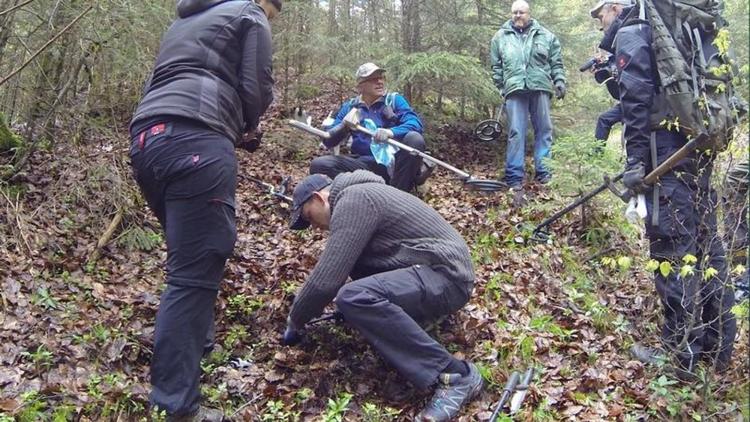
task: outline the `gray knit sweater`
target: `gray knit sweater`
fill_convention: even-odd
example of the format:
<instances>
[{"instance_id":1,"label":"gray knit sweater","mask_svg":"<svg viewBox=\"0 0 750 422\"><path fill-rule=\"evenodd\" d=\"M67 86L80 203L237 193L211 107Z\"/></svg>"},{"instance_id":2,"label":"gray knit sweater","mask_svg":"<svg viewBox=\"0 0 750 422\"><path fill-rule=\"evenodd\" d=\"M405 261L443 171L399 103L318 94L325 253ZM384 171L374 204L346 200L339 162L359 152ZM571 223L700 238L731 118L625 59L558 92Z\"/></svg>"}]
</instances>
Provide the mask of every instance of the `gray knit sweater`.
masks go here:
<instances>
[{"instance_id":1,"label":"gray knit sweater","mask_svg":"<svg viewBox=\"0 0 750 422\"><path fill-rule=\"evenodd\" d=\"M475 280L469 249L459 233L432 208L414 196L385 184L382 178L370 172L359 170L351 173L343 173L336 177L332 183L329 199L331 210L330 234L324 251L309 277L297 294L290 313L290 318L296 326L301 327L311 319L321 314L325 306L332 301L349 276L356 279L374 274L419 264L428 266L443 273L457 282L469 282Z\"/></svg>"}]
</instances>

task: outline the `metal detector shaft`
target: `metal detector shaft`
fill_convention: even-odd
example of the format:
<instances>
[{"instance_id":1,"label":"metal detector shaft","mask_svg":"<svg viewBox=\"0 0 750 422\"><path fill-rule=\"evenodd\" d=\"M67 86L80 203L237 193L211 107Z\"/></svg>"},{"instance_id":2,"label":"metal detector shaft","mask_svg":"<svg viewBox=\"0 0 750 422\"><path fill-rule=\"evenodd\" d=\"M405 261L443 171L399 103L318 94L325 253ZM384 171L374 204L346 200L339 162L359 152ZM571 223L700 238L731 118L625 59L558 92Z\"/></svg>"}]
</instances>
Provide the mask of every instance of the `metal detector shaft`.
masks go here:
<instances>
[{"instance_id":1,"label":"metal detector shaft","mask_svg":"<svg viewBox=\"0 0 750 422\"><path fill-rule=\"evenodd\" d=\"M245 176L246 178L260 186L264 187L271 195L290 203L294 202L292 198L286 195L274 186L259 179L249 176Z\"/></svg>"},{"instance_id":2,"label":"metal detector shaft","mask_svg":"<svg viewBox=\"0 0 750 422\"><path fill-rule=\"evenodd\" d=\"M470 179L471 175L451 165L433 157L417 149L397 141L389 138L386 142L389 144L401 149L405 150L410 153L418 155L424 159L426 159L457 174L464 179ZM370 136L374 136L374 132L358 124L354 128Z\"/></svg>"},{"instance_id":3,"label":"metal detector shaft","mask_svg":"<svg viewBox=\"0 0 750 422\"><path fill-rule=\"evenodd\" d=\"M592 198L608 188L610 184L618 181L624 176L624 171L611 179L605 180L605 182L597 188L546 219L536 227L533 231L535 233L542 231L543 228L548 226L569 212Z\"/></svg>"},{"instance_id":4,"label":"metal detector shaft","mask_svg":"<svg viewBox=\"0 0 750 422\"><path fill-rule=\"evenodd\" d=\"M512 393L515 389L520 379L520 375L517 371L513 371L511 375L508 379L504 387L500 400L497 405L494 411L489 420L489 422L495 422L497 419L500 412Z\"/></svg>"},{"instance_id":5,"label":"metal detector shaft","mask_svg":"<svg viewBox=\"0 0 750 422\"><path fill-rule=\"evenodd\" d=\"M288 124L294 127L305 131L321 138L326 139L330 138L330 134L327 132L302 122L293 119L289 119Z\"/></svg>"}]
</instances>

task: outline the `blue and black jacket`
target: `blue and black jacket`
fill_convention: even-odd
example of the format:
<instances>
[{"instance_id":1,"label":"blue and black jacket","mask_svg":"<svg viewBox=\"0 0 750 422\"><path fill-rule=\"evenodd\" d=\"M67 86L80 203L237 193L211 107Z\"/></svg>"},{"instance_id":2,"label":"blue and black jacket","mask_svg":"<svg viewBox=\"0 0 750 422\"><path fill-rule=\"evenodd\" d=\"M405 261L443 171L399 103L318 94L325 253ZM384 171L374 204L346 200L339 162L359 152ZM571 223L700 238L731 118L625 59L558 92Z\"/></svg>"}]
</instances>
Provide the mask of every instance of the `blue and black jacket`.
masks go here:
<instances>
[{"instance_id":1,"label":"blue and black jacket","mask_svg":"<svg viewBox=\"0 0 750 422\"><path fill-rule=\"evenodd\" d=\"M400 141L411 131L422 133L423 127L420 119L403 96L397 93L388 93L369 106L363 102L360 95L343 103L336 114L334 123L323 129L327 130L343 122L343 119L354 106L360 110L360 124L364 124L364 119L370 119L378 128L388 128L393 132L395 140ZM371 137L361 132L355 131L352 134L352 140L351 153L363 157L373 157L370 149ZM325 140L324 144L329 148L334 147L337 140Z\"/></svg>"}]
</instances>

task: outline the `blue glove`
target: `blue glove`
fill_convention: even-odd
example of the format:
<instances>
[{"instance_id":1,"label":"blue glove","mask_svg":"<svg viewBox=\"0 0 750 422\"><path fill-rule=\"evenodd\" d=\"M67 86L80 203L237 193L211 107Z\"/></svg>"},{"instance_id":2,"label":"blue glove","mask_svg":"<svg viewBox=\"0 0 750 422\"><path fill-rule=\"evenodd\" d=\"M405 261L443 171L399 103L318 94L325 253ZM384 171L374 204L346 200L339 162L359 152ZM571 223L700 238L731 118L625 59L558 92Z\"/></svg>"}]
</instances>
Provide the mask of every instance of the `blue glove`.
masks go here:
<instances>
[{"instance_id":1,"label":"blue glove","mask_svg":"<svg viewBox=\"0 0 750 422\"><path fill-rule=\"evenodd\" d=\"M290 320L288 318L287 326L285 330L281 341L282 345L289 346L294 346L300 343L304 336L304 331L297 328L295 324Z\"/></svg>"}]
</instances>

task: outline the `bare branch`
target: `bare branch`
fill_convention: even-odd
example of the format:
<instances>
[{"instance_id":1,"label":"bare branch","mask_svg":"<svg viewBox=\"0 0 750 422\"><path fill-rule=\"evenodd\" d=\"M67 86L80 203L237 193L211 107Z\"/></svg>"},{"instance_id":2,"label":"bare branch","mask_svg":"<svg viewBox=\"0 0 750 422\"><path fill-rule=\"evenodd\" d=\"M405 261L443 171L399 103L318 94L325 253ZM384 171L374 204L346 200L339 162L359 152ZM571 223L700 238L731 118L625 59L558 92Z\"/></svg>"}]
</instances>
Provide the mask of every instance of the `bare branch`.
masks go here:
<instances>
[{"instance_id":1,"label":"bare branch","mask_svg":"<svg viewBox=\"0 0 750 422\"><path fill-rule=\"evenodd\" d=\"M27 1L11 7L10 8L3 11L0 11L0 16L2 16L20 8L30 3L35 0L27 0Z\"/></svg>"},{"instance_id":2,"label":"bare branch","mask_svg":"<svg viewBox=\"0 0 750 422\"><path fill-rule=\"evenodd\" d=\"M87 13L95 6L91 5L83 11L79 15L57 34L32 55L29 59L16 69L7 76L0 81L0 86L1 86L18 73L22 70L32 61L47 48L58 39L74 25Z\"/></svg>"}]
</instances>

